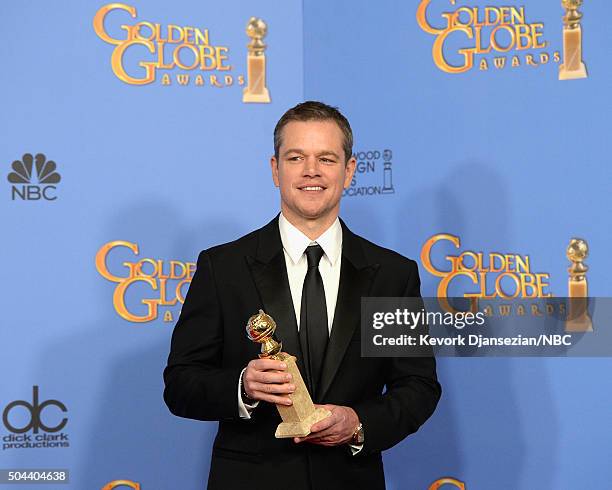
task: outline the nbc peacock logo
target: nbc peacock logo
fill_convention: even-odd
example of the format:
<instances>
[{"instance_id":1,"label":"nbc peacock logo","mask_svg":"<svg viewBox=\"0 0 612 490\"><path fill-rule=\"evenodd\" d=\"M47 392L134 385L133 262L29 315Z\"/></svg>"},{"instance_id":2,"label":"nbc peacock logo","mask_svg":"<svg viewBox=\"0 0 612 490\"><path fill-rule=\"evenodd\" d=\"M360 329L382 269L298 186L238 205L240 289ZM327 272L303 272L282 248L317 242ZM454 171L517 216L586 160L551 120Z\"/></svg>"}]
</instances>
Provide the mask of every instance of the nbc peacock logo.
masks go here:
<instances>
[{"instance_id":1,"label":"nbc peacock logo","mask_svg":"<svg viewBox=\"0 0 612 490\"><path fill-rule=\"evenodd\" d=\"M56 191L57 187L53 184L58 184L61 180L60 174L56 171L57 165L54 161L48 160L44 154L39 153L34 156L26 152L20 160L15 160L12 164L12 171L8 174L7 181L12 184L11 189L11 196L12 200L16 200L37 201L41 200L52 201L57 199ZM34 169L36 173L35 182L33 182L33 173Z\"/></svg>"}]
</instances>

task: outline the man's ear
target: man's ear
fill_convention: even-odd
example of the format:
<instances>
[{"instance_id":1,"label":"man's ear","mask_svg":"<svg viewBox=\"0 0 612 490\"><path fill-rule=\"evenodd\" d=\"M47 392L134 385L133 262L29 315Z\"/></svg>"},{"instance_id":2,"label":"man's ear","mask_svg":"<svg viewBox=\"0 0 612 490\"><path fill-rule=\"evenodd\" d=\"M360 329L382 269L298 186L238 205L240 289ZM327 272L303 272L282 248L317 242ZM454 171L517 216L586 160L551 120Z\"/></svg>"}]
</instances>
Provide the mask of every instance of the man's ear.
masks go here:
<instances>
[{"instance_id":1,"label":"man's ear","mask_svg":"<svg viewBox=\"0 0 612 490\"><path fill-rule=\"evenodd\" d=\"M279 188L279 178L278 173L279 171L278 166L278 162L275 156L270 157L270 163L274 185Z\"/></svg>"},{"instance_id":2,"label":"man's ear","mask_svg":"<svg viewBox=\"0 0 612 490\"><path fill-rule=\"evenodd\" d=\"M345 166L345 170L344 189L348 189L350 187L356 167L356 160L353 156L346 162Z\"/></svg>"}]
</instances>

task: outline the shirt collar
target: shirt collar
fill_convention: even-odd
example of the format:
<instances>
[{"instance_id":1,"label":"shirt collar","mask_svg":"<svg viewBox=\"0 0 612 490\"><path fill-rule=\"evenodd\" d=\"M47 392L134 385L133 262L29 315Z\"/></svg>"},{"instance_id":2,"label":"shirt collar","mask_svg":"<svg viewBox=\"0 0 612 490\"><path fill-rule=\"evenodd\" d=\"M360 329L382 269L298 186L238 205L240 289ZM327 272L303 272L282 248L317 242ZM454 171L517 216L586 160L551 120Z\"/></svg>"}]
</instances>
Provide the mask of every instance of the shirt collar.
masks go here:
<instances>
[{"instance_id":1,"label":"shirt collar","mask_svg":"<svg viewBox=\"0 0 612 490\"><path fill-rule=\"evenodd\" d=\"M320 245L331 264L334 266L340 255L342 248L342 230L338 217L327 230L314 241L309 238L287 220L281 212L279 219L279 228L282 244L284 249L290 257L294 265L300 260L308 246L315 242Z\"/></svg>"}]
</instances>

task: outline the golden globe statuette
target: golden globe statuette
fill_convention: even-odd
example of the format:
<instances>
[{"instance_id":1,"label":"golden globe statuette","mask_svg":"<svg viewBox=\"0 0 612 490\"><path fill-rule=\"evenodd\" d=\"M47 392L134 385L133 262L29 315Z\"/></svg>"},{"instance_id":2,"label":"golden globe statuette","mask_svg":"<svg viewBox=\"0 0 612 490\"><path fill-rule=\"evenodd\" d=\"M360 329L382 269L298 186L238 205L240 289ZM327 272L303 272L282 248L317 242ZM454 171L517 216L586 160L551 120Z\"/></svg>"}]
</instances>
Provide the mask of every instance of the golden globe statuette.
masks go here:
<instances>
[{"instance_id":1,"label":"golden globe statuette","mask_svg":"<svg viewBox=\"0 0 612 490\"><path fill-rule=\"evenodd\" d=\"M296 388L294 392L288 396L293 402L292 406L276 405L283 422L276 429L275 438L304 437L310 434L310 429L312 425L330 415L329 411L323 408L316 408L313 403L296 363L296 358L289 354L281 352L283 344L274 337L276 322L260 309L259 313L250 317L246 327L247 335L250 340L262 344L260 358L280 360L286 363L288 373L292 374L292 381Z\"/></svg>"},{"instance_id":2,"label":"golden globe statuette","mask_svg":"<svg viewBox=\"0 0 612 490\"><path fill-rule=\"evenodd\" d=\"M586 274L588 267L583 262L588 255L588 245L585 240L578 238L572 238L566 250L566 255L572 264L568 269L569 274L568 293L569 308L565 328L566 332L588 332L593 331L592 322L587 310L588 300L588 287L586 278Z\"/></svg>"},{"instance_id":3,"label":"golden globe statuette","mask_svg":"<svg viewBox=\"0 0 612 490\"><path fill-rule=\"evenodd\" d=\"M263 40L267 33L267 25L262 19L255 17L251 17L248 22L246 29L246 34L251 38L251 42L247 46L248 50L247 63L247 86L243 90L243 102L252 103L269 103L271 99L266 84L266 58L265 53L266 45Z\"/></svg>"},{"instance_id":4,"label":"golden globe statuette","mask_svg":"<svg viewBox=\"0 0 612 490\"><path fill-rule=\"evenodd\" d=\"M563 63L559 68L559 79L562 80L586 78L587 74L586 67L582 60L582 34L580 22L583 15L578 11L584 0L562 0L562 5L566 12L563 18L564 27L563 28Z\"/></svg>"}]
</instances>

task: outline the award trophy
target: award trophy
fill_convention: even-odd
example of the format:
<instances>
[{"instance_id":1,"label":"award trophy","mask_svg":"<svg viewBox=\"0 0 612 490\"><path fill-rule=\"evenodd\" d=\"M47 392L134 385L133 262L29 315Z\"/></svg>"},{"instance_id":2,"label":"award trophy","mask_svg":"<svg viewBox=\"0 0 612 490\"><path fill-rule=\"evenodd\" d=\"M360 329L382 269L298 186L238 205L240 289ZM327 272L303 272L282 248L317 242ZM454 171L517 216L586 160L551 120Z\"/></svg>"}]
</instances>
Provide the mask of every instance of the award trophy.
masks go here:
<instances>
[{"instance_id":1,"label":"award trophy","mask_svg":"<svg viewBox=\"0 0 612 490\"><path fill-rule=\"evenodd\" d=\"M586 278L586 274L588 267L583 262L588 255L588 246L585 240L577 238L571 239L566 252L567 257L572 264L568 269L569 274L568 291L568 295L569 309L565 328L566 332L586 332L593 331L592 322L587 310L588 298L588 287Z\"/></svg>"},{"instance_id":2,"label":"award trophy","mask_svg":"<svg viewBox=\"0 0 612 490\"><path fill-rule=\"evenodd\" d=\"M246 34L251 38L251 42L247 45L248 49L247 64L247 86L243 90L243 102L252 103L269 103L271 99L266 84L266 60L265 51L266 45L263 40L267 33L267 25L263 20L252 16L247 23Z\"/></svg>"},{"instance_id":3,"label":"award trophy","mask_svg":"<svg viewBox=\"0 0 612 490\"><path fill-rule=\"evenodd\" d=\"M582 34L580 22L582 15L577 9L582 5L583 0L562 0L562 4L566 12L563 18L564 25L563 30L563 63L559 68L559 79L563 80L585 78L587 77L586 67L582 60Z\"/></svg>"},{"instance_id":4,"label":"award trophy","mask_svg":"<svg viewBox=\"0 0 612 490\"><path fill-rule=\"evenodd\" d=\"M302 377L296 364L296 358L286 353L281 352L283 344L274 337L276 326L274 319L259 309L259 313L249 318L246 328L248 338L254 342L262 344L260 358L280 360L286 363L288 373L292 374L292 381L296 388L294 392L288 395L293 402L292 406L276 405L283 422L279 424L275 433L275 438L304 437L310 434L310 426L332 414L324 408L315 408Z\"/></svg>"},{"instance_id":5,"label":"award trophy","mask_svg":"<svg viewBox=\"0 0 612 490\"><path fill-rule=\"evenodd\" d=\"M386 148L383 152L384 167L383 176L383 185L382 194L395 193L392 181L392 164L391 160L392 156L392 151Z\"/></svg>"}]
</instances>

